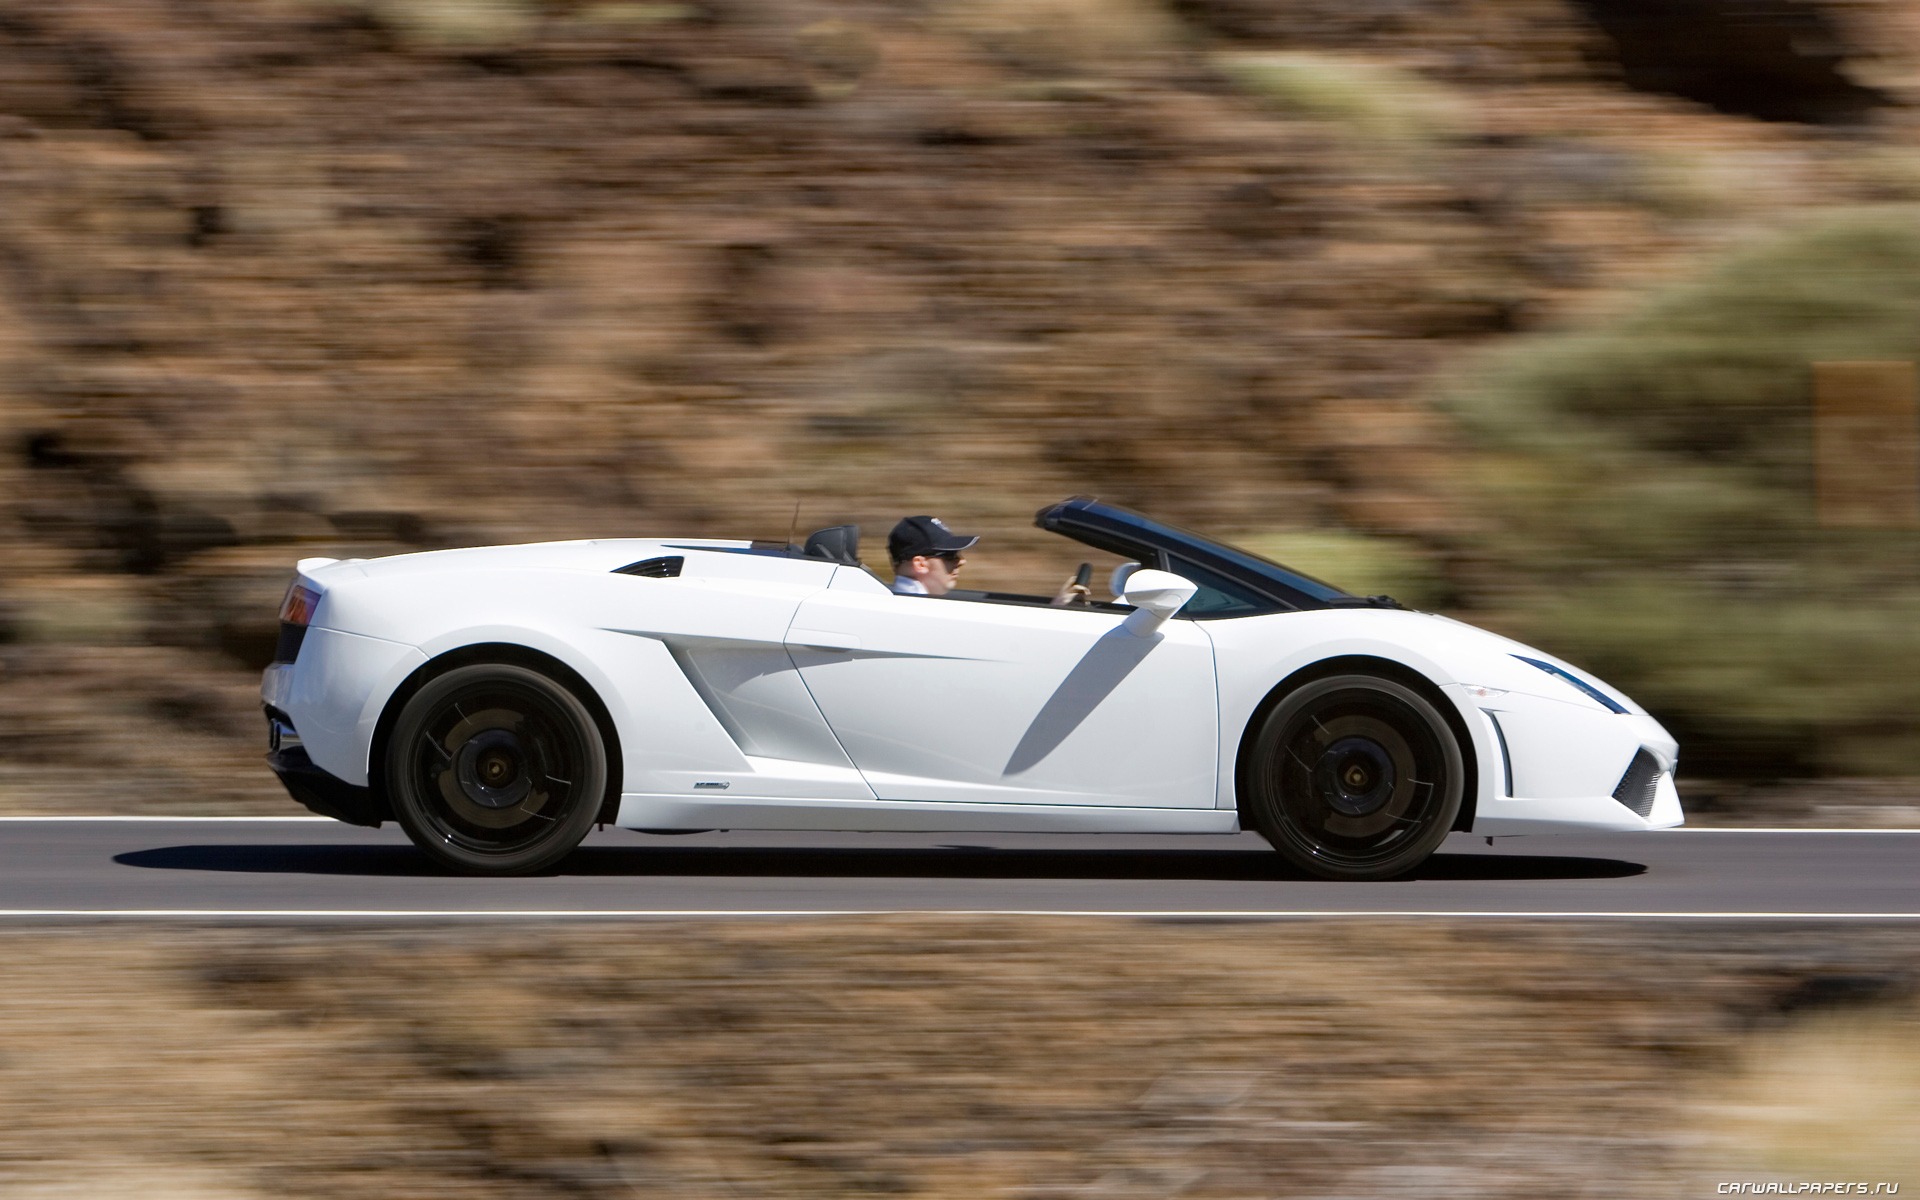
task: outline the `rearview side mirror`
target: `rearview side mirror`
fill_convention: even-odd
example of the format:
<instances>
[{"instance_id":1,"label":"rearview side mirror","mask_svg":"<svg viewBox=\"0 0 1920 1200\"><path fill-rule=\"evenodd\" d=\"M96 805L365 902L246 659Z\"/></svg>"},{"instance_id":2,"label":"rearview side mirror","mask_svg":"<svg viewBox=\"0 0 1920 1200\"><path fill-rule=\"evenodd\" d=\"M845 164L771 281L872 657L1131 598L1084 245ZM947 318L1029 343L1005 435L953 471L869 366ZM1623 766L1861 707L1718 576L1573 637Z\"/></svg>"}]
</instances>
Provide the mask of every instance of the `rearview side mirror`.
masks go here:
<instances>
[{"instance_id":1,"label":"rearview side mirror","mask_svg":"<svg viewBox=\"0 0 1920 1200\"><path fill-rule=\"evenodd\" d=\"M1195 584L1179 576L1163 571L1142 569L1132 572L1124 581L1124 601L1135 608L1122 625L1135 636L1148 637L1178 611L1198 592Z\"/></svg>"}]
</instances>

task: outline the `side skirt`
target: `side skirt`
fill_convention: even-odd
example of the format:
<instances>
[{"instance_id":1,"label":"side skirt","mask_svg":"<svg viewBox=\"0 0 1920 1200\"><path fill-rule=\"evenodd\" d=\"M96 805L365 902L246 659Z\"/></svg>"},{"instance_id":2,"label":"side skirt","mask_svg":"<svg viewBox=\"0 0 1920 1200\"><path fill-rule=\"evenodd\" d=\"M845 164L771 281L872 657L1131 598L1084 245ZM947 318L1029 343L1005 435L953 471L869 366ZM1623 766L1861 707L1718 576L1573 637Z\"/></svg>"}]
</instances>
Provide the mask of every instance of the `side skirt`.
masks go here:
<instances>
[{"instance_id":1,"label":"side skirt","mask_svg":"<svg viewBox=\"0 0 1920 1200\"><path fill-rule=\"evenodd\" d=\"M837 831L1133 833L1154 834L1232 834L1240 831L1238 814L1232 810L953 803L860 800L840 801L742 797L719 799L627 793L621 797L617 826L653 830L699 830L724 829Z\"/></svg>"}]
</instances>

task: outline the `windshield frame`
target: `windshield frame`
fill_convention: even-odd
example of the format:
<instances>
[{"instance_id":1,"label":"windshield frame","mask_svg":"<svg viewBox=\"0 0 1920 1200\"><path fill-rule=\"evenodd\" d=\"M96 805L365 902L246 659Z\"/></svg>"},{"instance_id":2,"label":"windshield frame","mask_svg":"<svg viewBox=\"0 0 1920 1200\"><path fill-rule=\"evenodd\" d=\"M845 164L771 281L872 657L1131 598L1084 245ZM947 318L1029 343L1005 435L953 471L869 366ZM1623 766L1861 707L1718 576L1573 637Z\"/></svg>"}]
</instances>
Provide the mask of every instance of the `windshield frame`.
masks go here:
<instances>
[{"instance_id":1,"label":"windshield frame","mask_svg":"<svg viewBox=\"0 0 1920 1200\"><path fill-rule=\"evenodd\" d=\"M1104 551L1141 562L1143 567L1180 574L1183 560L1230 581L1257 598L1252 609L1193 615L1195 619L1218 619L1267 613L1343 607L1357 599L1343 589L1250 552L1204 535L1092 497L1077 496L1041 509L1034 519L1038 527Z\"/></svg>"}]
</instances>

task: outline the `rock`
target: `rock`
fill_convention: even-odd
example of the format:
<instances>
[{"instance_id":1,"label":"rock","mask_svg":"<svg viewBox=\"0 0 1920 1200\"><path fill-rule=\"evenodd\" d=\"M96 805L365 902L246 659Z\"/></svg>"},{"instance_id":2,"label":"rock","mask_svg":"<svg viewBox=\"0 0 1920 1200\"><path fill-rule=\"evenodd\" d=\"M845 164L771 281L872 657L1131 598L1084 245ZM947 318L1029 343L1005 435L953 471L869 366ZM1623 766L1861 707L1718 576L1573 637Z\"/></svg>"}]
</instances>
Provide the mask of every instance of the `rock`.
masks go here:
<instances>
[{"instance_id":1,"label":"rock","mask_svg":"<svg viewBox=\"0 0 1920 1200\"><path fill-rule=\"evenodd\" d=\"M1852 44L1838 16L1839 5L1812 0L1575 0L1611 40L1625 82L1635 89L1678 96L1727 112L1769 120L1825 124L1855 124L1894 101L1892 96L1847 77L1848 60L1867 56L1868 48Z\"/></svg>"}]
</instances>

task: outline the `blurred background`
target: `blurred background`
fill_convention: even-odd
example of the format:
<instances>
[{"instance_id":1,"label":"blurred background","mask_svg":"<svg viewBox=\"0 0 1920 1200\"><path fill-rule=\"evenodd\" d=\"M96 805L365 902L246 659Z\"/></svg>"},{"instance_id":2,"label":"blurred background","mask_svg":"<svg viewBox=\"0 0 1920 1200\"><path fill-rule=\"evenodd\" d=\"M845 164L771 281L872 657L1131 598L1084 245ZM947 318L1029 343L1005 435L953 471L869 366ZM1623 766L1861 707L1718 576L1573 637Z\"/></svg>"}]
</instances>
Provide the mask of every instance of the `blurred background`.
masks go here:
<instances>
[{"instance_id":1,"label":"blurred background","mask_svg":"<svg viewBox=\"0 0 1920 1200\"><path fill-rule=\"evenodd\" d=\"M1432 921L1186 922L1054 920L958 915L800 920L216 927L182 924L0 929L0 1188L10 1200L840 1200L867 1196L930 1200L1535 1200L1548 1196L1702 1199L1748 1184L1759 1195L1911 1195L1920 1173L1920 1014L1910 925Z\"/></svg>"},{"instance_id":2,"label":"blurred background","mask_svg":"<svg viewBox=\"0 0 1920 1200\"><path fill-rule=\"evenodd\" d=\"M1628 690L1681 737L1683 790L1697 813L1782 805L1802 791L1905 804L1920 761L1920 557L1912 366L1920 333L1920 9L1882 0L0 0L0 810L289 811L267 771L255 689L294 559L589 535L764 536L857 520L872 562L897 516L928 510L983 538L970 579L1049 590L1074 564L1029 525L1036 508L1088 492L1215 533L1364 593L1384 592L1537 642Z\"/></svg>"},{"instance_id":3,"label":"blurred background","mask_svg":"<svg viewBox=\"0 0 1920 1200\"><path fill-rule=\"evenodd\" d=\"M858 521L873 565L898 516L929 511L982 538L969 582L1050 592L1079 556L1029 526L1041 505L1088 492L1224 537L1365 594L1383 592L1536 642L1629 691L1682 739L1681 787L1694 820L1920 824L1920 463L1914 385L1920 327L1920 5L1873 0L0 0L0 813L297 813L266 768L257 690L294 560L589 535L773 537ZM1920 1183L1911 1132L1920 1113L1920 954L1904 926L1363 922L1239 925L897 917L784 922L336 927L163 924L0 930L0 1192L54 1198L827 1196L1100 1197L1687 1195L1758 1178Z\"/></svg>"}]
</instances>

